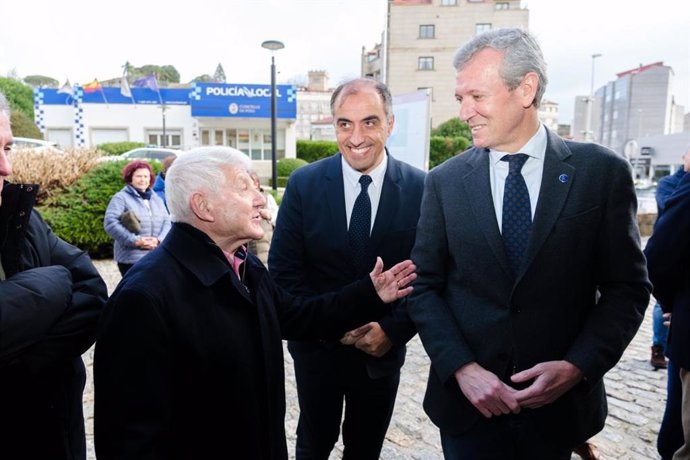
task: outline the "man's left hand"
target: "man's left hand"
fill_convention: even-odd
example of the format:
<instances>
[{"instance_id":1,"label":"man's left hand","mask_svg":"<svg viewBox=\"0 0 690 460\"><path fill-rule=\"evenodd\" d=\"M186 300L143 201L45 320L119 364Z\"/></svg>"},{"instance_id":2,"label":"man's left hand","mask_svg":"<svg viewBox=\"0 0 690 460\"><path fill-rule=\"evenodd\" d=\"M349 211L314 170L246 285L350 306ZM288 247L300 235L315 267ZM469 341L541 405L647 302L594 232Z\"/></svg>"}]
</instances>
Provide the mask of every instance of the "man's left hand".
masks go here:
<instances>
[{"instance_id":1,"label":"man's left hand","mask_svg":"<svg viewBox=\"0 0 690 460\"><path fill-rule=\"evenodd\" d=\"M378 322L371 322L345 334L345 337L355 338L354 342L346 343L341 340L342 343L351 344L368 354L377 357L381 357L387 353L392 347L392 343Z\"/></svg>"},{"instance_id":2,"label":"man's left hand","mask_svg":"<svg viewBox=\"0 0 690 460\"><path fill-rule=\"evenodd\" d=\"M409 295L413 289L409 284L417 278L415 271L416 267L411 260L406 260L395 265L385 272L383 270L383 262L381 258L377 257L375 265L370 274L371 279L378 295L384 303L389 303Z\"/></svg>"},{"instance_id":3,"label":"man's left hand","mask_svg":"<svg viewBox=\"0 0 690 460\"><path fill-rule=\"evenodd\" d=\"M515 397L522 408L528 408L533 409L538 408L553 402L577 384L583 377L582 372L570 362L562 361L552 361L540 363L528 369L515 374L511 377L511 381L515 383L521 383L534 380L529 387L515 393Z\"/></svg>"}]
</instances>

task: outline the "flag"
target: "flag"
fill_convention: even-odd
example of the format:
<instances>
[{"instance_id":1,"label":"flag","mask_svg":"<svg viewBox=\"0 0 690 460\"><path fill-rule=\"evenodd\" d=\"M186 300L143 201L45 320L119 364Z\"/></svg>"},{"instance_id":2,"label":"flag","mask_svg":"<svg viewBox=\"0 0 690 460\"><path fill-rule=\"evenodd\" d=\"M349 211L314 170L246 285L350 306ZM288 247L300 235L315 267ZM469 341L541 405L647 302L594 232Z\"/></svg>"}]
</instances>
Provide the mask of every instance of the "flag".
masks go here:
<instances>
[{"instance_id":1,"label":"flag","mask_svg":"<svg viewBox=\"0 0 690 460\"><path fill-rule=\"evenodd\" d=\"M74 96L74 92L72 87L68 79L66 81L57 91L58 94L66 94L70 96Z\"/></svg>"},{"instance_id":2,"label":"flag","mask_svg":"<svg viewBox=\"0 0 690 460\"><path fill-rule=\"evenodd\" d=\"M131 89L127 80L126 75L123 75L122 80L121 78L120 92L122 96L126 97L133 98L132 94Z\"/></svg>"},{"instance_id":3,"label":"flag","mask_svg":"<svg viewBox=\"0 0 690 460\"><path fill-rule=\"evenodd\" d=\"M133 82L133 85L137 87L148 88L156 92L159 92L159 86L155 75L153 74L148 75L148 76L138 79Z\"/></svg>"},{"instance_id":4,"label":"flag","mask_svg":"<svg viewBox=\"0 0 690 460\"><path fill-rule=\"evenodd\" d=\"M100 90L102 91L102 87L99 81L95 78L92 82L84 84L83 89L85 93L89 93L94 92Z\"/></svg>"}]
</instances>

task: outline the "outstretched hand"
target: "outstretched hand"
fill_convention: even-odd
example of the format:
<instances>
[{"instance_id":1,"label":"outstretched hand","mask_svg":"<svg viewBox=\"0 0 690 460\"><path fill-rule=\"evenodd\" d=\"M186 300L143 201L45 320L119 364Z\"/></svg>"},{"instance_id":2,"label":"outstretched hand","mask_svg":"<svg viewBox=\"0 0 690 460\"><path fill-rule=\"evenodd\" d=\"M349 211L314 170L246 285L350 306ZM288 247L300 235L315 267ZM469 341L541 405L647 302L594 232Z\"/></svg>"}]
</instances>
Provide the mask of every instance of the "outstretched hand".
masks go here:
<instances>
[{"instance_id":1,"label":"outstretched hand","mask_svg":"<svg viewBox=\"0 0 690 460\"><path fill-rule=\"evenodd\" d=\"M411 260L406 260L395 265L385 272L383 270L383 260L378 256L375 265L370 274L371 279L378 295L384 303L389 303L409 295L414 289L408 285L415 280L417 276L415 272L416 267Z\"/></svg>"}]
</instances>

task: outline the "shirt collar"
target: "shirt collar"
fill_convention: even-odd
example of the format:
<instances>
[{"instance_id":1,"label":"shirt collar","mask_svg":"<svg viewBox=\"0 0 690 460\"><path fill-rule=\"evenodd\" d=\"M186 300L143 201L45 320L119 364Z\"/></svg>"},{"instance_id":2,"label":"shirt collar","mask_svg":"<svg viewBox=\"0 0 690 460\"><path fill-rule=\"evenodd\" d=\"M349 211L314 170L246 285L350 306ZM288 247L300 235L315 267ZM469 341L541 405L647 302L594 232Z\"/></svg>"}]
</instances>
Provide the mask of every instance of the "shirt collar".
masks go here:
<instances>
[{"instance_id":1,"label":"shirt collar","mask_svg":"<svg viewBox=\"0 0 690 460\"><path fill-rule=\"evenodd\" d=\"M541 122L537 131L527 143L515 153L522 153L526 154L530 157L543 161L545 154L547 143L547 135L545 127ZM499 163L502 157L510 153L499 151L491 148L489 151L491 163L495 165Z\"/></svg>"},{"instance_id":2,"label":"shirt collar","mask_svg":"<svg viewBox=\"0 0 690 460\"><path fill-rule=\"evenodd\" d=\"M357 187L359 183L359 179L363 174L350 166L345 159L345 157L341 155L341 159L343 175L345 185L353 189ZM376 188L381 189L387 167L388 157L387 150L386 152L383 161L371 171L367 174L372 178L372 183Z\"/></svg>"}]
</instances>

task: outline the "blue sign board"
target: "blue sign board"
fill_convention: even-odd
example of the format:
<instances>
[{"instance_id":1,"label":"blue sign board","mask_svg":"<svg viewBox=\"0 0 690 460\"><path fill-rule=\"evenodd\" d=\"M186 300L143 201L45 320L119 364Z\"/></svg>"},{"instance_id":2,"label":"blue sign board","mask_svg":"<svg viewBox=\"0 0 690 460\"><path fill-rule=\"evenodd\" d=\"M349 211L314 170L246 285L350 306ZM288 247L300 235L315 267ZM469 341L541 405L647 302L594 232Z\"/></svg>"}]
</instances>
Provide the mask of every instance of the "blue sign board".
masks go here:
<instances>
[{"instance_id":1,"label":"blue sign board","mask_svg":"<svg viewBox=\"0 0 690 460\"><path fill-rule=\"evenodd\" d=\"M271 85L263 85L209 83L192 83L191 88L161 88L159 92L146 88L131 87L132 98L121 95L120 87L104 87L86 92L81 86L75 85L74 94L58 93L58 89L44 88L35 91L36 103L48 105L73 105L77 97L80 103L99 104L136 104L151 105L163 102L167 105L191 105L191 116L197 117L271 118ZM296 87L292 85L276 85L277 118L296 119Z\"/></svg>"},{"instance_id":2,"label":"blue sign board","mask_svg":"<svg viewBox=\"0 0 690 460\"><path fill-rule=\"evenodd\" d=\"M192 90L190 94L191 104L191 114L195 117L229 117L252 118L271 118L271 85L265 85L223 84L219 83L197 83L192 85ZM296 118L296 88L291 85L276 85L277 118Z\"/></svg>"}]
</instances>

